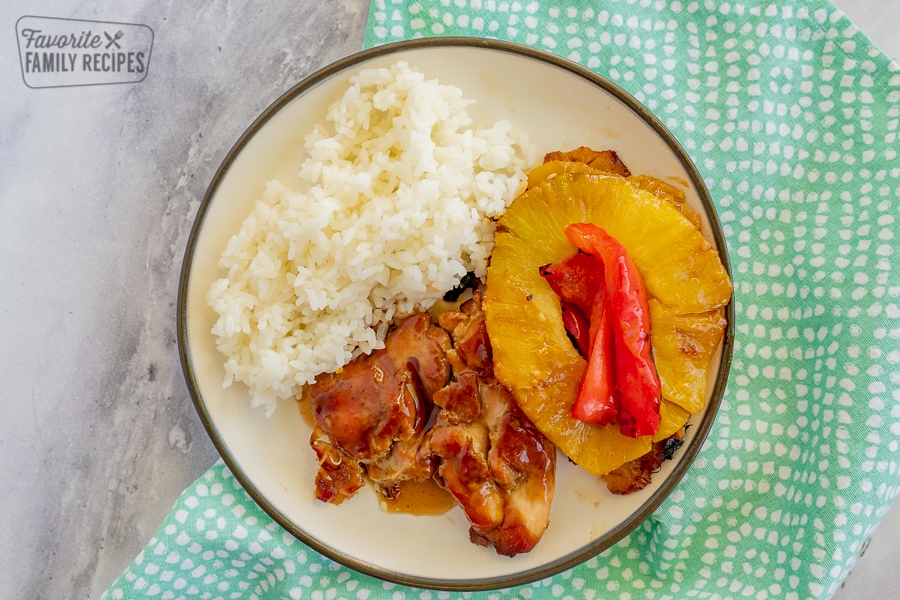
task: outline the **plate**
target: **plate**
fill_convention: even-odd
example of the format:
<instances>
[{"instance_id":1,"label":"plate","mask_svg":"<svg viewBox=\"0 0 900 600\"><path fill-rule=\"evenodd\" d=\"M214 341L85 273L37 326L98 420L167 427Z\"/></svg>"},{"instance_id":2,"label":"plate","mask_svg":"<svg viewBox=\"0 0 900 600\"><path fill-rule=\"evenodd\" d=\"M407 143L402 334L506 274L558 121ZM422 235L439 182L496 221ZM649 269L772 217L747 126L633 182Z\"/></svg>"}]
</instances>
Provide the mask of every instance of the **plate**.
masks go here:
<instances>
[{"instance_id":1,"label":"plate","mask_svg":"<svg viewBox=\"0 0 900 600\"><path fill-rule=\"evenodd\" d=\"M733 340L733 310L729 304L726 334L709 384L706 410L692 418L684 446L643 491L626 496L612 496L601 481L563 459L558 461L557 482L549 529L533 551L510 559L470 543L466 517L458 508L436 517L384 512L373 489L364 489L339 507L318 502L313 496L316 461L308 443L310 429L294 403L282 401L269 419L262 409L251 409L247 389L238 384L223 389L223 356L217 352L211 330L216 318L204 299L211 283L223 275L216 264L230 236L235 233L270 179L280 179L290 186L305 155L303 138L316 122L324 122L325 109L349 86L349 78L363 68L390 65L404 59L427 76L460 87L466 97L477 101L468 111L478 123L487 125L506 117L527 134L539 153L585 146L615 149L632 172L650 174L684 187L692 207L702 215L704 233L728 265L724 241L709 194L691 160L663 125L640 103L612 83L562 58L510 43L464 38L444 38L402 42L361 52L322 69L289 90L258 117L241 136L218 169L199 208L185 255L178 298L178 338L183 368L193 402L215 446L241 485L274 520L313 549L348 567L386 580L417 587L465 591L501 588L535 581L566 570L605 550L635 528L655 510L684 475L710 428L725 387Z\"/></svg>"}]
</instances>

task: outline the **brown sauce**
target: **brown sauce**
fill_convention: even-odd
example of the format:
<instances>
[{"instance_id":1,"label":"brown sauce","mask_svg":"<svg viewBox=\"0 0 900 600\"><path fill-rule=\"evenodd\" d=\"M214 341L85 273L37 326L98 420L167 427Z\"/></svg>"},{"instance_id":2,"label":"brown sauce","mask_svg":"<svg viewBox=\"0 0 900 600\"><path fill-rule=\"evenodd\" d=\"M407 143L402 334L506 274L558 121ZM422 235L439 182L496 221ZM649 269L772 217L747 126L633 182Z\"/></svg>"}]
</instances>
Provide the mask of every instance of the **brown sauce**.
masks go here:
<instances>
[{"instance_id":1,"label":"brown sauce","mask_svg":"<svg viewBox=\"0 0 900 600\"><path fill-rule=\"evenodd\" d=\"M315 427L314 418L312 410L312 404L308 390L308 386L303 386L301 392L301 393L297 399L300 415L304 422L306 424L312 429Z\"/></svg>"},{"instance_id":2,"label":"brown sauce","mask_svg":"<svg viewBox=\"0 0 900 600\"><path fill-rule=\"evenodd\" d=\"M422 516L443 514L455 506L457 502L450 493L441 487L433 480L427 480L423 482L408 480L400 484L401 491L396 500L382 499L381 505L387 512L409 514Z\"/></svg>"}]
</instances>

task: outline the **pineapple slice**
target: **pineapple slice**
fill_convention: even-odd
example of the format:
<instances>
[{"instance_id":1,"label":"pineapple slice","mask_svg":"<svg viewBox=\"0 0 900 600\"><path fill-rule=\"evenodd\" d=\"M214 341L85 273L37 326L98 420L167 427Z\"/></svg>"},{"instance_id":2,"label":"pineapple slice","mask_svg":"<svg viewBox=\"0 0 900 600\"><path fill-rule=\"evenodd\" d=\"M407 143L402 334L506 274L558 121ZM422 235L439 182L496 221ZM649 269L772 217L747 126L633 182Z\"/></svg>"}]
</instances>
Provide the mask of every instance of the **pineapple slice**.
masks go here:
<instances>
[{"instance_id":1,"label":"pineapple slice","mask_svg":"<svg viewBox=\"0 0 900 600\"><path fill-rule=\"evenodd\" d=\"M681 429L674 434L655 442L651 451L635 460L626 463L607 474L601 476L611 493L623 495L628 494L641 490L651 482L652 475L660 469L664 461L671 459L676 451L681 447L685 431Z\"/></svg>"},{"instance_id":2,"label":"pineapple slice","mask_svg":"<svg viewBox=\"0 0 900 600\"><path fill-rule=\"evenodd\" d=\"M543 164L532 170L528 175L527 189L529 189L553 175L564 172L573 173L592 173L614 175L629 177L630 173L627 167L619 158L617 152L610 150L596 151L586 147L580 147L572 151L566 152L552 152L545 155Z\"/></svg>"},{"instance_id":3,"label":"pineapple slice","mask_svg":"<svg viewBox=\"0 0 900 600\"><path fill-rule=\"evenodd\" d=\"M602 175L609 175L609 173L584 163L558 160L551 160L536 167L528 173L526 189L530 189L538 185L543 181L551 178L561 173L584 173Z\"/></svg>"},{"instance_id":4,"label":"pineapple slice","mask_svg":"<svg viewBox=\"0 0 900 600\"><path fill-rule=\"evenodd\" d=\"M651 342L663 396L670 401L692 414L700 412L705 405L709 365L722 339L726 323L723 307L718 307L708 312L684 315L674 314L656 300L650 299L649 304L651 319Z\"/></svg>"},{"instance_id":5,"label":"pineapple slice","mask_svg":"<svg viewBox=\"0 0 900 600\"><path fill-rule=\"evenodd\" d=\"M568 152L552 152L545 155L543 163L528 173L526 190L534 187L542 181L559 173L589 173L615 175L627 178L639 188L649 191L661 198L672 202L688 219L697 228L701 228L701 218L687 203L685 193L679 188L649 175L632 175L627 167L613 150L596 151L586 147L581 147Z\"/></svg>"},{"instance_id":6,"label":"pineapple slice","mask_svg":"<svg viewBox=\"0 0 900 600\"><path fill-rule=\"evenodd\" d=\"M665 439L681 430L687 423L690 417L693 413L687 410L678 404L669 400L664 393L660 408L660 427L656 434L651 438L654 443ZM706 382L704 382L703 389L706 390Z\"/></svg>"},{"instance_id":7,"label":"pineapple slice","mask_svg":"<svg viewBox=\"0 0 900 600\"><path fill-rule=\"evenodd\" d=\"M640 188L651 192L661 198L673 203L692 224L695 228L700 229L701 225L701 220L700 215L693 210L687 203L687 200L683 190L656 178L645 175L638 175L629 177L630 181Z\"/></svg>"},{"instance_id":8,"label":"pineapple slice","mask_svg":"<svg viewBox=\"0 0 900 600\"><path fill-rule=\"evenodd\" d=\"M644 280L649 297L675 317L707 312L725 306L731 297L731 282L715 250L673 203L639 187L620 176L559 171L519 196L498 223L493 254L488 272L484 302L488 332L492 342L496 377L513 391L524 413L573 461L596 475L604 474L650 451L654 438L663 439L681 428L690 416L689 409L663 395L660 433L635 439L620 435L617 426L596 426L573 419L571 411L585 363L568 338L561 320L559 299L539 273L540 266L559 261L576 252L563 231L571 223L590 222L602 227L626 248ZM679 354L661 360L680 360ZM673 389L681 387L672 380Z\"/></svg>"}]
</instances>

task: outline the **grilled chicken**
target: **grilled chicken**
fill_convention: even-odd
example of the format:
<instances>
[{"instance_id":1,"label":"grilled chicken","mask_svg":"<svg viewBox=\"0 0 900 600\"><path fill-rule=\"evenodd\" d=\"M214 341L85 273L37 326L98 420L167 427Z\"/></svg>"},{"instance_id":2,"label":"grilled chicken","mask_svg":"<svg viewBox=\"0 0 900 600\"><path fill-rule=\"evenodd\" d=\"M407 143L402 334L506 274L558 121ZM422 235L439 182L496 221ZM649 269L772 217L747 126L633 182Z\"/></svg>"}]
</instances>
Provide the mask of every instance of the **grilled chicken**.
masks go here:
<instances>
[{"instance_id":1,"label":"grilled chicken","mask_svg":"<svg viewBox=\"0 0 900 600\"><path fill-rule=\"evenodd\" d=\"M548 525L555 480L556 449L520 411L510 392L493 377L492 357L480 302L482 296L477 291L473 298L462 305L459 311L451 311L441 315L440 324L451 333L454 347L446 354L454 372L454 382L435 394L434 401L440 408L429 434L431 451L437 458L438 481L455 497L470 522L470 538L475 544L494 547L499 554L510 556L530 551L539 541Z\"/></svg>"},{"instance_id":2,"label":"grilled chicken","mask_svg":"<svg viewBox=\"0 0 900 600\"><path fill-rule=\"evenodd\" d=\"M429 315L417 314L407 318L387 337L384 348L354 359L339 372L320 376L308 391L315 425L310 442L318 458L319 468L316 479L316 499L340 505L364 484L366 474L387 496L396 495L400 481L407 479L428 479L435 469L431 456L419 452L431 411L433 394L448 383L451 373L446 353L450 348L450 339L446 331L432 324Z\"/></svg>"},{"instance_id":3,"label":"grilled chicken","mask_svg":"<svg viewBox=\"0 0 900 600\"><path fill-rule=\"evenodd\" d=\"M510 392L494 378L491 351L481 307L481 295L478 291L458 309L441 314L439 328L424 314L410 316L388 335L384 349L357 358L339 372L321 376L309 390L315 427L310 441L319 461L316 483L316 499L339 505L370 480L387 496L395 499L403 480L433 478L452 494L470 521L470 539L478 545L493 546L499 554L510 556L531 550L542 536L548 524L555 479L556 449L519 410Z\"/></svg>"}]
</instances>

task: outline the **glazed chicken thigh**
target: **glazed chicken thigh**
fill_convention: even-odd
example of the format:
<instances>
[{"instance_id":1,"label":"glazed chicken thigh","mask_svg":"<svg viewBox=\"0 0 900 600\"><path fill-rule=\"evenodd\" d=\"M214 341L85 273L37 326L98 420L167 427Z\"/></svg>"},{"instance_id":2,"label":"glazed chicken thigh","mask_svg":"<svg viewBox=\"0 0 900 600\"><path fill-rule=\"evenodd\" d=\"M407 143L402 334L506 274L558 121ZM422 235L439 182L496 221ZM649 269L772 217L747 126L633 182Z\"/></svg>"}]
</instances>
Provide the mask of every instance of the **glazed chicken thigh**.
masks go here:
<instances>
[{"instance_id":1,"label":"glazed chicken thigh","mask_svg":"<svg viewBox=\"0 0 900 600\"><path fill-rule=\"evenodd\" d=\"M556 449L521 412L509 391L493 377L491 350L480 302L482 296L477 291L473 298L462 305L459 311L449 311L440 316L440 324L451 333L455 345L446 355L453 368L455 381L435 394L434 401L440 408L429 434L431 451L438 457L437 476L465 512L471 525L470 538L473 543L485 546L492 545L499 554L510 556L530 551L541 538L548 525L555 480Z\"/></svg>"},{"instance_id":2,"label":"glazed chicken thigh","mask_svg":"<svg viewBox=\"0 0 900 600\"><path fill-rule=\"evenodd\" d=\"M451 373L445 352L450 349L450 339L446 331L432 324L429 315L417 314L407 318L387 337L384 348L356 358L338 372L320 376L308 391L315 425L310 442L318 458L319 467L316 479L316 499L340 505L364 484L366 474L388 497L397 494L399 482L406 479L428 479L435 469L432 458L419 452L432 406L433 394L448 383Z\"/></svg>"},{"instance_id":3,"label":"glazed chicken thigh","mask_svg":"<svg viewBox=\"0 0 900 600\"><path fill-rule=\"evenodd\" d=\"M470 539L475 544L494 547L499 554L511 556L532 550L547 528L555 481L556 449L520 411L510 392L494 378L491 352L479 291L458 309L441 313L437 327L425 313L408 317L387 336L384 349L357 358L338 372L320 377L309 390L315 426L310 442L317 455L316 498L337 505L354 494L369 478L384 495L395 499L403 480L426 480L432 477L453 496L470 521Z\"/></svg>"}]
</instances>

